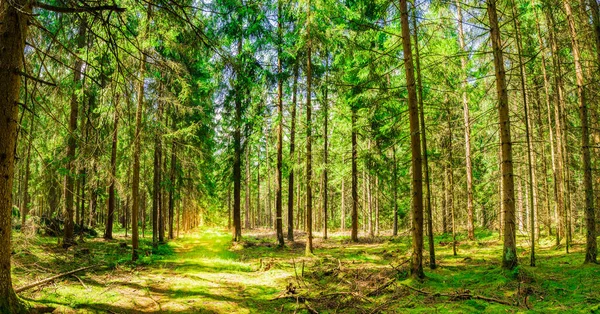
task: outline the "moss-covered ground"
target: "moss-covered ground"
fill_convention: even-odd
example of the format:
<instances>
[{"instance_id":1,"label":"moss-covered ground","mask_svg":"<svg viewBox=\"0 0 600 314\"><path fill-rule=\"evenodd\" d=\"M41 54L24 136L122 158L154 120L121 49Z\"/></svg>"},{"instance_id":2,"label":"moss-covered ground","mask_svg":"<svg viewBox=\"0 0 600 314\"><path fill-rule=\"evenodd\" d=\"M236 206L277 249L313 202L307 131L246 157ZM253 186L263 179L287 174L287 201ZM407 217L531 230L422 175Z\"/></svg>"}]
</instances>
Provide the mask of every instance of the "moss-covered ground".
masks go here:
<instances>
[{"instance_id":1,"label":"moss-covered ground","mask_svg":"<svg viewBox=\"0 0 600 314\"><path fill-rule=\"evenodd\" d=\"M435 239L438 268L432 270L425 266L426 279L422 281L411 280L407 275L411 239L407 236L366 238L357 243L348 242L348 237L334 232L327 241L316 237L314 256L304 257L304 238L300 233L297 242L287 242L285 249L275 246L274 233L263 230L246 232L243 242L232 244L229 232L218 229L202 229L168 242L152 253L150 238L144 238L141 243L142 257L137 263L130 263L130 240L120 230L113 241L90 237L68 251L59 247L57 238L14 234L13 271L14 286L19 287L31 282L86 265L100 266L20 293L21 298L35 306L53 308L55 313L302 313L313 311L323 313L579 313L600 312L600 265L583 265L583 239L576 238L567 255L563 247L556 248L552 239L541 239L537 249L537 267L529 267L529 248L526 237L520 238L519 258L520 266L511 272L500 269L501 243L497 234L482 231L477 233L477 241L469 241L459 236L458 255L453 257L451 239L446 235ZM466 298L465 294L478 295L505 301L512 305ZM426 252L424 261L430 260Z\"/></svg>"}]
</instances>

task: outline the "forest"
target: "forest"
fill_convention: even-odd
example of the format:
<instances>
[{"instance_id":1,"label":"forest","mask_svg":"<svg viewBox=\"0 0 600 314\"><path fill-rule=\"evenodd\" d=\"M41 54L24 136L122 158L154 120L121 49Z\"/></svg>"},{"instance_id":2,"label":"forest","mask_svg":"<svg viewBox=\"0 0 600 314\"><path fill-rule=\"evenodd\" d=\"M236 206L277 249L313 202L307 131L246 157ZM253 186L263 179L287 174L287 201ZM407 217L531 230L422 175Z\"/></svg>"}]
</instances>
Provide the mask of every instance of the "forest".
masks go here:
<instances>
[{"instance_id":1,"label":"forest","mask_svg":"<svg viewBox=\"0 0 600 314\"><path fill-rule=\"evenodd\" d=\"M46 313L600 313L600 269L597 258L597 239L600 234L600 2L591 0L0 0L0 314Z\"/></svg>"}]
</instances>

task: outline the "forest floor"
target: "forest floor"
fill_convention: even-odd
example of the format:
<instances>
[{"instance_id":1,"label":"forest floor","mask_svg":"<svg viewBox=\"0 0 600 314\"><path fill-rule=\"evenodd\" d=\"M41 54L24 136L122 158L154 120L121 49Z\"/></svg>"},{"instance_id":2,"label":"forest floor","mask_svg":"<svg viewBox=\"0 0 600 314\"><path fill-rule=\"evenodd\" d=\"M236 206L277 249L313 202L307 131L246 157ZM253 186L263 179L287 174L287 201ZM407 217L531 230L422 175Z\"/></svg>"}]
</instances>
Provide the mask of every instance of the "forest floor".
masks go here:
<instances>
[{"instance_id":1,"label":"forest floor","mask_svg":"<svg viewBox=\"0 0 600 314\"><path fill-rule=\"evenodd\" d=\"M99 266L20 293L20 297L39 308L48 307L58 313L330 313L496 313L500 312L581 313L600 312L600 265L583 265L583 244L578 237L567 256L564 247L554 247L552 239L542 239L537 250L537 267L530 267L526 237L520 237L519 266L514 272L500 269L501 244L496 233L478 232L476 241L459 240L457 256L453 256L451 238L447 235L435 239L438 268L431 270L425 266L426 279L422 282L407 278L410 241L409 236L364 238L358 243L352 243L339 233L331 234L328 240L315 238L315 256L304 257L304 234L297 234L298 242L286 243L286 248L277 248L272 231L256 230L245 233L243 242L232 244L229 232L216 229L202 229L161 246L153 255L148 237L142 240L141 247L145 253L136 264L130 262L130 239L118 232L115 240L109 241L91 237L68 251L59 247L57 238L14 234L13 270L14 286L18 287L60 273L88 265Z\"/></svg>"}]
</instances>

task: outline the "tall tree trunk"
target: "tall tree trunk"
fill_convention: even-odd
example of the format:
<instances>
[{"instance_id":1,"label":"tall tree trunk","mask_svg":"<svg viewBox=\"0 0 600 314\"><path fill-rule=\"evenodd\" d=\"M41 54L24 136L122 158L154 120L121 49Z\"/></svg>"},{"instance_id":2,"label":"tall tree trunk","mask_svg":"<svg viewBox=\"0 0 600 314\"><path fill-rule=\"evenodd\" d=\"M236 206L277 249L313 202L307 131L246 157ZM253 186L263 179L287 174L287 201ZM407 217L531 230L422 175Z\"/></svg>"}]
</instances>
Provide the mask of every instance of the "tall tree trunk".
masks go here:
<instances>
[{"instance_id":1,"label":"tall tree trunk","mask_svg":"<svg viewBox=\"0 0 600 314\"><path fill-rule=\"evenodd\" d=\"M171 149L170 172L170 186L169 193L168 216L168 222L169 220L168 228L168 239L174 239L174 210L175 202L174 198L175 190L175 177L177 161L176 153L177 147L175 141L171 139ZM172 126L174 131L176 129L176 120L173 116Z\"/></svg>"},{"instance_id":2,"label":"tall tree trunk","mask_svg":"<svg viewBox=\"0 0 600 314\"><path fill-rule=\"evenodd\" d=\"M155 148L154 151L154 161L153 165L154 169L153 184L153 206L152 210L153 222L153 247L156 248L158 247L160 228L161 227L159 222L160 218L161 195L161 168L160 170L162 156L161 141L159 132L156 132L154 139ZM162 103L163 102L159 101L158 105L156 121L162 121Z\"/></svg>"},{"instance_id":3,"label":"tall tree trunk","mask_svg":"<svg viewBox=\"0 0 600 314\"><path fill-rule=\"evenodd\" d=\"M397 170L396 149L396 145L392 146L393 176L393 204L393 236L397 236L398 234L398 185Z\"/></svg>"},{"instance_id":4,"label":"tall tree trunk","mask_svg":"<svg viewBox=\"0 0 600 314\"><path fill-rule=\"evenodd\" d=\"M327 239L328 235L327 232L328 214L327 216L328 202L328 158L329 154L328 149L329 144L328 141L328 125L329 115L328 110L329 106L328 99L328 84L327 77L329 65L329 57L327 52L325 55L326 60L325 79L325 83L323 87L324 91L323 112L324 110L324 126L323 137L324 141L323 152L324 163L323 167L323 199L322 203L323 209L323 238Z\"/></svg>"},{"instance_id":5,"label":"tall tree trunk","mask_svg":"<svg viewBox=\"0 0 600 314\"><path fill-rule=\"evenodd\" d=\"M293 213L294 203L294 168L296 164L295 153L295 144L296 122L297 93L297 87L299 72L299 63L297 60L294 65L294 72L292 98L290 140L290 154L289 152L290 160L290 172L288 180L288 222L287 239L290 241L294 241L294 217ZM299 195L297 195L298 199Z\"/></svg>"},{"instance_id":6,"label":"tall tree trunk","mask_svg":"<svg viewBox=\"0 0 600 314\"><path fill-rule=\"evenodd\" d=\"M161 142L161 150L162 162L160 166L161 177L160 188L160 192L159 231L159 243L165 243L165 234L167 223L167 195L166 190L164 185L167 173L168 155L167 147L166 142L163 149L162 134L160 138ZM163 128L166 130L168 125L168 120L169 116L166 112L165 104L163 102L161 107L159 106L161 110L161 116L164 116ZM162 85L161 88L165 88Z\"/></svg>"},{"instance_id":7,"label":"tall tree trunk","mask_svg":"<svg viewBox=\"0 0 600 314\"><path fill-rule=\"evenodd\" d=\"M531 122L529 114L529 105L526 86L526 71L522 56L522 46L520 32L520 27L517 14L515 1L513 0L512 3L512 8L513 20L515 31L515 35L517 47L517 53L519 61L520 77L520 81L522 93L525 125L525 132L527 144L528 170L529 184L527 185L528 189L529 212L530 234L530 266L535 266L535 213L537 209L536 206L534 186L536 186L536 179L533 167L533 148L532 139Z\"/></svg>"},{"instance_id":8,"label":"tall tree trunk","mask_svg":"<svg viewBox=\"0 0 600 314\"><path fill-rule=\"evenodd\" d=\"M408 13L407 4L407 0L400 0L400 7L403 51L408 93L409 118L411 138L412 168L412 246L411 275L416 278L424 278L422 263L423 235L423 200L421 146L419 120L419 115L417 101L417 93L415 84L414 69L412 55Z\"/></svg>"},{"instance_id":9,"label":"tall tree trunk","mask_svg":"<svg viewBox=\"0 0 600 314\"><path fill-rule=\"evenodd\" d=\"M584 175L585 205L585 212L587 233L586 240L586 252L585 263L597 263L597 247L595 229L595 214L594 216L592 169L589 142L588 109L585 96L583 70L580 59L580 55L579 46L577 40L577 32L569 1L563 1L571 38L573 58L574 58L578 99L580 120L581 120L582 136L581 140L583 161Z\"/></svg>"},{"instance_id":10,"label":"tall tree trunk","mask_svg":"<svg viewBox=\"0 0 600 314\"><path fill-rule=\"evenodd\" d=\"M345 230L346 225L345 223L346 219L345 200L345 183L344 176L342 176L341 189L341 200L340 207L341 213L340 224L340 228L343 233Z\"/></svg>"},{"instance_id":11,"label":"tall tree trunk","mask_svg":"<svg viewBox=\"0 0 600 314\"><path fill-rule=\"evenodd\" d=\"M453 140L450 109L448 115L448 119L447 150L448 158L445 164L445 179L446 183L445 198L445 202L447 207L446 211L451 214L452 242L453 255L456 256L457 254L456 228L456 224L454 202L454 191L453 168L453 146L452 144Z\"/></svg>"},{"instance_id":12,"label":"tall tree trunk","mask_svg":"<svg viewBox=\"0 0 600 314\"><path fill-rule=\"evenodd\" d=\"M359 204L358 195L358 177L357 160L358 156L357 139L357 128L356 124L357 114L357 110L353 105L351 109L352 112L351 121L352 161L352 177L351 196L352 200L351 225L351 238L353 242L358 242L358 202Z\"/></svg>"},{"instance_id":13,"label":"tall tree trunk","mask_svg":"<svg viewBox=\"0 0 600 314\"><path fill-rule=\"evenodd\" d=\"M242 117L242 102L240 89L242 88L241 83L240 73L237 73L236 81L235 101L234 99L235 107L234 146L233 172L234 190L233 223L234 221L233 230L233 242L241 241L242 234L241 229L241 160L242 150L241 139ZM238 57L241 60L240 56L242 51L242 44L243 36L240 36L237 49Z\"/></svg>"},{"instance_id":14,"label":"tall tree trunk","mask_svg":"<svg viewBox=\"0 0 600 314\"><path fill-rule=\"evenodd\" d=\"M464 37L462 11L460 1L456 0L455 2L457 7L458 31L459 43L462 55L461 56L461 60L462 78L461 83L462 95L463 113L465 145L466 180L467 186L467 223L468 237L470 240L474 240L473 209L473 187L472 170L471 147L470 122L468 97L467 92L467 75L468 71L467 66L467 52Z\"/></svg>"},{"instance_id":15,"label":"tall tree trunk","mask_svg":"<svg viewBox=\"0 0 600 314\"><path fill-rule=\"evenodd\" d=\"M245 160L246 180L246 184L245 191L246 189L245 198L245 224L244 224L246 229L250 229L251 200L250 198L251 190L251 180L252 182L250 167L250 147L247 143L246 147L245 156Z\"/></svg>"},{"instance_id":16,"label":"tall tree trunk","mask_svg":"<svg viewBox=\"0 0 600 314\"><path fill-rule=\"evenodd\" d=\"M512 144L511 139L508 97L508 93L506 85L504 63L501 38L496 8L496 0L487 0L487 8L491 31L491 38L496 79L501 144L502 148L502 175L504 214L504 237L502 263L503 268L512 269L517 266L515 220L514 187L514 178L512 156Z\"/></svg>"},{"instance_id":17,"label":"tall tree trunk","mask_svg":"<svg viewBox=\"0 0 600 314\"><path fill-rule=\"evenodd\" d=\"M139 72L139 76L137 84L137 99L135 125L135 131L133 153L134 162L133 167L132 190L132 261L136 261L138 258L139 239L138 228L138 213L140 193L139 189L140 181L140 161L142 120L142 113L144 109L144 91L146 58L146 54L142 53ZM151 12L152 8L150 3L147 8L145 33L141 36L145 37L148 32L151 16ZM115 138L113 141L113 149L116 148L116 124L118 121L118 115L115 116Z\"/></svg>"},{"instance_id":18,"label":"tall tree trunk","mask_svg":"<svg viewBox=\"0 0 600 314\"><path fill-rule=\"evenodd\" d=\"M416 14L416 7L413 10L413 30L414 34L416 66L418 99L421 131L421 140L423 157L424 177L426 188L426 194L425 203L427 218L427 231L429 251L429 255L430 259L429 264L430 269L435 269L436 267L435 251L433 231L433 218L431 204L431 188L429 174L428 157L426 133L424 114L422 78L421 77L420 60L418 36L418 30ZM472 205L469 219L470 223L470 227L472 230Z\"/></svg>"},{"instance_id":19,"label":"tall tree trunk","mask_svg":"<svg viewBox=\"0 0 600 314\"><path fill-rule=\"evenodd\" d=\"M282 210L282 192L283 184L282 179L283 147L283 88L282 65L282 59L281 61L283 35L282 24L282 0L278 0L278 36L279 40L278 45L278 56L277 60L278 72L278 106L277 149L276 181L276 230L279 247L280 246L284 246L283 223Z\"/></svg>"},{"instance_id":20,"label":"tall tree trunk","mask_svg":"<svg viewBox=\"0 0 600 314\"><path fill-rule=\"evenodd\" d=\"M550 146L553 180L553 186L555 211L558 211L557 207L558 205L558 187L557 166L555 145L554 138L554 132L552 126L552 111L550 107L550 85L546 68L546 62L544 42L542 38L540 25L536 9L535 13L536 27L538 42L541 53L541 68L544 85L544 97L546 105L548 126L548 130ZM548 235L552 235L552 227L551 229L552 222L550 210L550 206L547 207L547 218L546 222Z\"/></svg>"},{"instance_id":21,"label":"tall tree trunk","mask_svg":"<svg viewBox=\"0 0 600 314\"><path fill-rule=\"evenodd\" d=\"M22 69L25 44L31 8L30 1L24 0L0 1L0 65L0 103L0 313L27 313L25 306L17 297L13 290L11 276L11 218L13 202L12 196L15 160L15 148L17 136L18 105L21 77L16 71Z\"/></svg>"},{"instance_id":22,"label":"tall tree trunk","mask_svg":"<svg viewBox=\"0 0 600 314\"><path fill-rule=\"evenodd\" d=\"M557 247L560 243L561 235L566 235L566 227L561 219L565 210L565 191L563 147L563 127L562 118L560 113L561 109L564 105L564 90L562 78L562 69L560 57L556 40L554 25L555 25L552 10L548 8L545 12L546 21L548 25L548 35L551 47L553 68L554 68L554 74L556 98L554 108L555 124L556 140L557 146L556 150L557 154L556 159L556 180L558 191L556 201L557 203L555 216L555 220L557 224L556 243Z\"/></svg>"},{"instance_id":23,"label":"tall tree trunk","mask_svg":"<svg viewBox=\"0 0 600 314\"><path fill-rule=\"evenodd\" d=\"M307 196L306 205L306 214L307 218L306 220L307 228L306 255L309 255L313 253L313 246L312 239L313 241L312 228L312 188L311 184L312 178L312 119L311 114L312 108L311 104L312 92L312 70L311 65L312 51L312 44L310 38L311 12L311 0L308 0L307 23L307 36L308 40L307 47L307 71L306 76L307 84L306 95L307 93L306 106L306 198Z\"/></svg>"},{"instance_id":24,"label":"tall tree trunk","mask_svg":"<svg viewBox=\"0 0 600 314\"><path fill-rule=\"evenodd\" d=\"M105 229L104 238L108 240L113 238L112 231L113 233L113 228L115 208L115 195L116 173L116 160L118 140L119 107L119 98L118 93L115 97L115 104L114 115L113 132L110 167L108 199L107 218Z\"/></svg>"},{"instance_id":25,"label":"tall tree trunk","mask_svg":"<svg viewBox=\"0 0 600 314\"><path fill-rule=\"evenodd\" d=\"M63 247L68 247L75 244L74 235L74 224L73 219L74 209L74 163L76 147L76 138L79 103L77 92L74 91L71 96L69 127L69 132L66 153L67 165L66 165L65 188L65 215L64 226ZM74 67L73 80L75 88L81 88L83 66L83 62L80 58L76 58ZM85 19L80 19L77 40L77 46L80 51L85 45L87 27Z\"/></svg>"},{"instance_id":26,"label":"tall tree trunk","mask_svg":"<svg viewBox=\"0 0 600 314\"><path fill-rule=\"evenodd\" d=\"M21 232L26 231L26 216L28 215L29 211L30 196L29 189L29 184L31 171L30 167L31 159L31 150L33 143L33 137L35 133L35 117L32 112L31 116L29 128L29 133L27 147L26 152L25 169L25 173L23 191L23 203L21 207Z\"/></svg>"}]
</instances>

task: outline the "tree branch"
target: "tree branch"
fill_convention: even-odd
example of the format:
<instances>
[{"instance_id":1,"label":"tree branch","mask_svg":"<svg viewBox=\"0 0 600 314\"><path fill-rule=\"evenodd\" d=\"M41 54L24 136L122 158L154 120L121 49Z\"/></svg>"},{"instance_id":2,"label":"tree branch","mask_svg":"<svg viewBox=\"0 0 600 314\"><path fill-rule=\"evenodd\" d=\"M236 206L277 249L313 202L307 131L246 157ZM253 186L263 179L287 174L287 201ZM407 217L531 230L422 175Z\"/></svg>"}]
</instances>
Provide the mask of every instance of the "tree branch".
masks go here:
<instances>
[{"instance_id":1,"label":"tree branch","mask_svg":"<svg viewBox=\"0 0 600 314\"><path fill-rule=\"evenodd\" d=\"M126 8L122 8L115 5L109 5L89 7L85 6L65 7L60 7L44 3L39 1L33 2L33 6L47 10L60 13L71 13L86 12L107 11L124 12Z\"/></svg>"}]
</instances>

